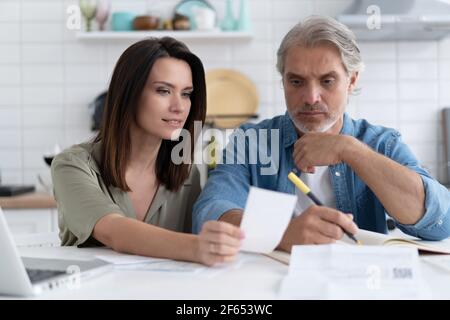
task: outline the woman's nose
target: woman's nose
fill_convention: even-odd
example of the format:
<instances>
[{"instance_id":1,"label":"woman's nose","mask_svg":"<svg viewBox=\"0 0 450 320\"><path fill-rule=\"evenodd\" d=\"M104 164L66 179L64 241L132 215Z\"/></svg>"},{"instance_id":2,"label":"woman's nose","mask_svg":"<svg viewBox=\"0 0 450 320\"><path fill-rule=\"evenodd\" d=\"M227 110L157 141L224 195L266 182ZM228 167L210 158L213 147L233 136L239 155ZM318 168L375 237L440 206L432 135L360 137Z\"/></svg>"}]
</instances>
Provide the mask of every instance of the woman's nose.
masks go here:
<instances>
[{"instance_id":1,"label":"woman's nose","mask_svg":"<svg viewBox=\"0 0 450 320\"><path fill-rule=\"evenodd\" d=\"M180 113L184 110L184 107L182 102L181 97L174 96L171 101L170 107L170 111Z\"/></svg>"}]
</instances>

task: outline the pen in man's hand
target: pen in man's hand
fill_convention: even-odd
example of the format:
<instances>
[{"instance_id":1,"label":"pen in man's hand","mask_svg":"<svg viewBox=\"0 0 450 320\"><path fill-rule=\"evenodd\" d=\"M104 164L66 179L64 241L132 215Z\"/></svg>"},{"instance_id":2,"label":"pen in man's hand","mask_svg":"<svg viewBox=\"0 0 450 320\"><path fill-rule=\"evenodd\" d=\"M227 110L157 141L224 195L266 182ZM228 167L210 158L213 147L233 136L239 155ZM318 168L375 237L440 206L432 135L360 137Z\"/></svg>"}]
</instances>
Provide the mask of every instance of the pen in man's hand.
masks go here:
<instances>
[{"instance_id":1,"label":"pen in man's hand","mask_svg":"<svg viewBox=\"0 0 450 320\"><path fill-rule=\"evenodd\" d=\"M315 204L319 206L323 206L323 205L319 199L315 196L307 185L303 183L303 182L297 175L292 172L291 171L288 175L289 180L303 193L311 199ZM356 243L360 245L360 244L363 244L358 240L350 233L344 229L342 229L346 235Z\"/></svg>"}]
</instances>

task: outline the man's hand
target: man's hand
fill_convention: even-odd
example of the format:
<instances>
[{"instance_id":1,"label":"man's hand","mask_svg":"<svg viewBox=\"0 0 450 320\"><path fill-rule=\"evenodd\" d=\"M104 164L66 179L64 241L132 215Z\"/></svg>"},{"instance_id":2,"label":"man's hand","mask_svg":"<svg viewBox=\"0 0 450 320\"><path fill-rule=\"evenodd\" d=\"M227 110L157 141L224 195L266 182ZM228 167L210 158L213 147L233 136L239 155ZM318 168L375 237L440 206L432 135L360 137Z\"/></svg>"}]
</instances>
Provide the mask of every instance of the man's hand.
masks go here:
<instances>
[{"instance_id":1,"label":"man's hand","mask_svg":"<svg viewBox=\"0 0 450 320\"><path fill-rule=\"evenodd\" d=\"M203 224L201 231L198 236L197 246L196 251L197 261L206 265L211 266L222 263L232 261L234 260L239 250L241 243L241 239L243 239L243 233L240 228L229 223L220 221L208 221Z\"/></svg>"},{"instance_id":2,"label":"man's hand","mask_svg":"<svg viewBox=\"0 0 450 320\"><path fill-rule=\"evenodd\" d=\"M287 228L280 243L278 248L284 251L290 252L293 245L304 244L324 244L333 243L337 240L340 240L344 234L343 229L352 234L356 233L358 228L353 221L353 216L350 214L346 214L328 207L312 205L296 218L292 219Z\"/></svg>"},{"instance_id":3,"label":"man's hand","mask_svg":"<svg viewBox=\"0 0 450 320\"><path fill-rule=\"evenodd\" d=\"M295 164L302 172L313 173L315 172L314 166L327 166L336 164L342 162L346 147L352 142L352 137L344 135L337 135L325 133L307 133L297 140L294 146L293 158Z\"/></svg>"}]
</instances>

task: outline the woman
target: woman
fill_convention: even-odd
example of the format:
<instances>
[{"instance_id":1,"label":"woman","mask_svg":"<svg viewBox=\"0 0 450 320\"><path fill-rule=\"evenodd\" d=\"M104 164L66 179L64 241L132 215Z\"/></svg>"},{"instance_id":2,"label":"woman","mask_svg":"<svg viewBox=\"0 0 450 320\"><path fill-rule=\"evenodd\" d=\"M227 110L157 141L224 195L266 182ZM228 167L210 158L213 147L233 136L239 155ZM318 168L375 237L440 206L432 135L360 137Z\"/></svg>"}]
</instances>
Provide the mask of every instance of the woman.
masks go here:
<instances>
[{"instance_id":1,"label":"woman","mask_svg":"<svg viewBox=\"0 0 450 320\"><path fill-rule=\"evenodd\" d=\"M60 236L63 245L76 245L81 246L104 245L120 252L157 257L198 262L208 265L231 261L238 251L242 237L240 229L224 222L210 221L198 236L182 232L190 232L192 206L201 190L198 169L188 163L175 164L171 159L172 148L181 142L171 139L183 128L190 132L191 139L180 143L190 144L190 160L193 156L194 136L194 121L204 122L206 111L206 95L204 71L201 61L183 44L169 37L160 39L148 39L135 43L126 50L119 59L113 73L106 100L102 126L94 142L75 145L57 156L52 163L52 174L59 215Z\"/></svg>"}]
</instances>

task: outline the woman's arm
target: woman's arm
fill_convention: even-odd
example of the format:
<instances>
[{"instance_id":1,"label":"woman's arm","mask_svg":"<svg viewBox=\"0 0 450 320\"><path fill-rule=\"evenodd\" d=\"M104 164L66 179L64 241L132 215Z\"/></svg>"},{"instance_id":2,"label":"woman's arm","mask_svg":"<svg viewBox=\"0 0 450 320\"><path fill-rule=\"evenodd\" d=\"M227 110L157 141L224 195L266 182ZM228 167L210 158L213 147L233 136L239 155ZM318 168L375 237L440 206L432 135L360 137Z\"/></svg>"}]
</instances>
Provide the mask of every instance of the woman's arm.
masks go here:
<instances>
[{"instance_id":1,"label":"woman's arm","mask_svg":"<svg viewBox=\"0 0 450 320\"><path fill-rule=\"evenodd\" d=\"M196 235L176 232L145 223L125 216L118 205L113 202L101 189L96 175L87 164L86 160L74 154L66 152L57 156L52 162L52 175L59 213L64 224L64 228L70 231L76 239L63 245L77 245L84 244L91 236L95 239L117 251L149 256L199 262L208 265L212 265L233 259L238 251L240 242L240 229L223 222L206 223L200 234Z\"/></svg>"},{"instance_id":2,"label":"woman's arm","mask_svg":"<svg viewBox=\"0 0 450 320\"><path fill-rule=\"evenodd\" d=\"M214 221L205 224L202 232L198 235L176 232L155 226L130 218L125 217L119 214L112 213L105 216L98 220L93 231L93 237L102 243L116 251L121 252L154 257L197 262L211 266L220 263L231 261L234 259L239 249L241 236L240 229L227 223Z\"/></svg>"}]
</instances>

